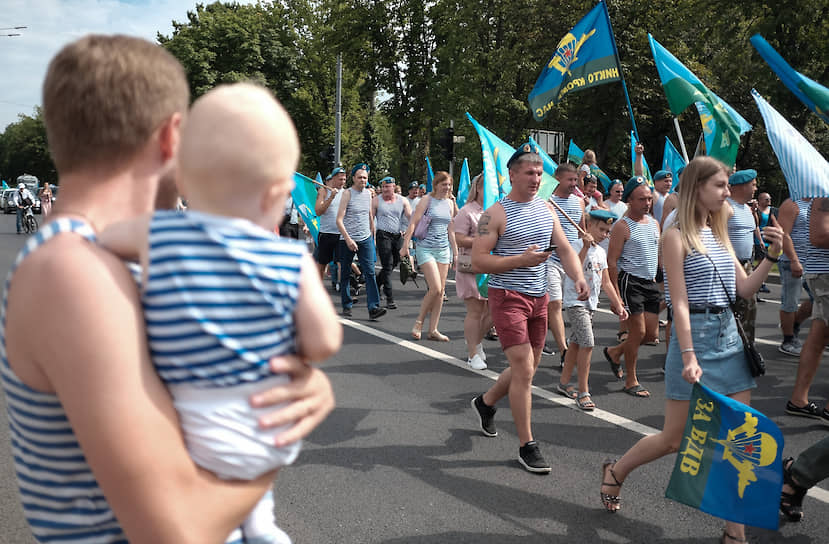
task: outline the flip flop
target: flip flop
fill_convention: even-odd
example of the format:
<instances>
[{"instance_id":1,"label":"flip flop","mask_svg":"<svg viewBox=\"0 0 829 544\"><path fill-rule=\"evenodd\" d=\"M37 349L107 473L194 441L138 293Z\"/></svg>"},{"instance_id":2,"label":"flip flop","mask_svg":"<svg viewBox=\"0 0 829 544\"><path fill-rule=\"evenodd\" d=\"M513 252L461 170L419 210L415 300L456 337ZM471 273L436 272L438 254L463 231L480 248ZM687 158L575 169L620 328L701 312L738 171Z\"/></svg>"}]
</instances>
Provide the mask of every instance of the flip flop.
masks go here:
<instances>
[{"instance_id":1,"label":"flip flop","mask_svg":"<svg viewBox=\"0 0 829 544\"><path fill-rule=\"evenodd\" d=\"M646 388L640 384L635 385L628 388L623 388L624 392L632 396L639 398L650 398L650 393ZM647 394L641 394L645 392Z\"/></svg>"},{"instance_id":2,"label":"flip flop","mask_svg":"<svg viewBox=\"0 0 829 544\"><path fill-rule=\"evenodd\" d=\"M605 358L609 364L612 372L614 376L615 376L617 380L621 380L624 378L621 374L621 364L613 361L608 351L607 347L603 348L603 353Z\"/></svg>"}]
</instances>

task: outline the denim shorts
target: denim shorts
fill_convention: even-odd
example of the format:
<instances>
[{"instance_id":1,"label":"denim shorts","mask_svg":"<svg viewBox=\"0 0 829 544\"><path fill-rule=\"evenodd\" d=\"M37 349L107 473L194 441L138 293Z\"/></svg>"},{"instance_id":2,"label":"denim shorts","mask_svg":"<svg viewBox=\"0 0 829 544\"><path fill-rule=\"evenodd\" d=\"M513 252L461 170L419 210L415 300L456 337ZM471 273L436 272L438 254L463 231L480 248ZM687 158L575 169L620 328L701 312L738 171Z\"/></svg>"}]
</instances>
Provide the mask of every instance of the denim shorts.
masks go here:
<instances>
[{"instance_id":1,"label":"denim shorts","mask_svg":"<svg viewBox=\"0 0 829 544\"><path fill-rule=\"evenodd\" d=\"M415 254L418 265L421 265L430 262L435 262L443 264L449 264L451 261L451 251L449 247L439 248L434 248L424 247L421 245L417 245L415 249Z\"/></svg>"},{"instance_id":2,"label":"denim shorts","mask_svg":"<svg viewBox=\"0 0 829 544\"><path fill-rule=\"evenodd\" d=\"M803 278L793 278L791 272L791 261L780 261L778 264L781 282L781 312L792 313L797 311L799 305L803 284Z\"/></svg>"},{"instance_id":3,"label":"denim shorts","mask_svg":"<svg viewBox=\"0 0 829 544\"><path fill-rule=\"evenodd\" d=\"M737 332L734 316L730 309L718 314L708 313L690 314L690 325L695 355L702 370L701 383L722 394L728 395L755 388L756 384L751 374L744 354L742 342ZM682 376L683 364L674 322L667 354L665 373L666 397L673 400L690 400L692 387Z\"/></svg>"}]
</instances>

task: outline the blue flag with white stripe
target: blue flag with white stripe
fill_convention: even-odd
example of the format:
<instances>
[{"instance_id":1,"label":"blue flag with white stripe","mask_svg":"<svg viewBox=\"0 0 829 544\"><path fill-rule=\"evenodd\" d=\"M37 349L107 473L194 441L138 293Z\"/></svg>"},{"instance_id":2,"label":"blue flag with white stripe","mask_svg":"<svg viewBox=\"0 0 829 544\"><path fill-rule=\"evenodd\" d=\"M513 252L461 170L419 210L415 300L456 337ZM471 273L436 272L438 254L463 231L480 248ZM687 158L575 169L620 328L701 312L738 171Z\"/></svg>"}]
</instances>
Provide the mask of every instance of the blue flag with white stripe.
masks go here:
<instances>
[{"instance_id":1,"label":"blue flag with white stripe","mask_svg":"<svg viewBox=\"0 0 829 544\"><path fill-rule=\"evenodd\" d=\"M679 178L676 174L679 169L687 164L683 157L676 149L668 137L666 136L663 154L662 169L669 171L673 174L673 181L671 191L674 191L676 186L679 182Z\"/></svg>"},{"instance_id":2,"label":"blue flag with white stripe","mask_svg":"<svg viewBox=\"0 0 829 544\"><path fill-rule=\"evenodd\" d=\"M300 173L295 172L294 177L295 188L290 192L293 199L294 206L312 235L316 245L318 241L319 229L319 219L315 212L315 206L317 194L317 186L314 181ZM322 185L322 178L318 172L317 177L318 184Z\"/></svg>"},{"instance_id":3,"label":"blue flag with white stripe","mask_svg":"<svg viewBox=\"0 0 829 544\"><path fill-rule=\"evenodd\" d=\"M468 159L464 158L459 182L457 198L457 205L459 209L465 205L470 190L471 182L468 163Z\"/></svg>"},{"instance_id":4,"label":"blue flag with white stripe","mask_svg":"<svg viewBox=\"0 0 829 544\"><path fill-rule=\"evenodd\" d=\"M829 164L823 156L753 88L752 95L761 113L765 123L767 136L778 160L789 187L790 197L793 201L805 198L829 197Z\"/></svg>"},{"instance_id":5,"label":"blue flag with white stripe","mask_svg":"<svg viewBox=\"0 0 829 544\"><path fill-rule=\"evenodd\" d=\"M760 35L756 34L750 38L752 44L765 61L791 92L797 96L806 106L820 117L824 122L829 123L829 89L793 69L773 47Z\"/></svg>"},{"instance_id":6,"label":"blue flag with white stripe","mask_svg":"<svg viewBox=\"0 0 829 544\"><path fill-rule=\"evenodd\" d=\"M429 157L426 157L427 169L427 181L426 186L427 192L431 193L432 189L432 186L434 175L431 163Z\"/></svg>"}]
</instances>

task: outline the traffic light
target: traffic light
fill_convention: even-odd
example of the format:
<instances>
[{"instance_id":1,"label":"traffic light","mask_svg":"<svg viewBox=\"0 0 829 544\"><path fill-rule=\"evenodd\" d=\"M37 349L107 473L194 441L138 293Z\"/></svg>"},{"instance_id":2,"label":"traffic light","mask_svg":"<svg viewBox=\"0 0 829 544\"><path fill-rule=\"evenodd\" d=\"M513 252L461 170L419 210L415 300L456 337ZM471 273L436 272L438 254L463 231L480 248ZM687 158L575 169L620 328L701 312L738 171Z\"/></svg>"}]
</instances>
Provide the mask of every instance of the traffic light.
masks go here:
<instances>
[{"instance_id":1,"label":"traffic light","mask_svg":"<svg viewBox=\"0 0 829 544\"><path fill-rule=\"evenodd\" d=\"M444 130L444 136L441 140L441 143L444 150L445 156L448 161L453 162L455 158L454 147L454 128L450 126Z\"/></svg>"},{"instance_id":2,"label":"traffic light","mask_svg":"<svg viewBox=\"0 0 829 544\"><path fill-rule=\"evenodd\" d=\"M335 149L333 145L329 145L327 148L319 153L320 158L326 161L332 168L336 166L335 163Z\"/></svg>"}]
</instances>

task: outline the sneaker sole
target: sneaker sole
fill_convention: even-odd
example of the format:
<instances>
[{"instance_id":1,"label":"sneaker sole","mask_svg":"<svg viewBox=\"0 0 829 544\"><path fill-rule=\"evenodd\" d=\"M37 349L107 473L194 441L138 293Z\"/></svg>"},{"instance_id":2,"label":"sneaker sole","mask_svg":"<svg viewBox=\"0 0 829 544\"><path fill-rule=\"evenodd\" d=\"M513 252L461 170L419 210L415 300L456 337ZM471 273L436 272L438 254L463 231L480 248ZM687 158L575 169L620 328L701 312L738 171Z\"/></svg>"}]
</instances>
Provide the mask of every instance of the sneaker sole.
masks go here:
<instances>
[{"instance_id":1,"label":"sneaker sole","mask_svg":"<svg viewBox=\"0 0 829 544\"><path fill-rule=\"evenodd\" d=\"M795 357L799 357L801 353L796 353L784 350L783 348L778 346L778 351L789 356Z\"/></svg>"},{"instance_id":2,"label":"sneaker sole","mask_svg":"<svg viewBox=\"0 0 829 544\"><path fill-rule=\"evenodd\" d=\"M479 412L475 403L476 397L471 400L470 404L473 410L478 419L479 423L479 427L482 433L483 434L488 437L498 437L497 429L494 434L488 432L484 429L482 420Z\"/></svg>"},{"instance_id":3,"label":"sneaker sole","mask_svg":"<svg viewBox=\"0 0 829 544\"><path fill-rule=\"evenodd\" d=\"M551 467L532 467L529 465L519 456L518 460L525 470L532 473L541 474L549 474L551 471Z\"/></svg>"},{"instance_id":4,"label":"sneaker sole","mask_svg":"<svg viewBox=\"0 0 829 544\"><path fill-rule=\"evenodd\" d=\"M801 417L812 419L823 420L820 414L813 415L813 414L806 413L785 409L786 414ZM829 421L823 421L829 426Z\"/></svg>"}]
</instances>

